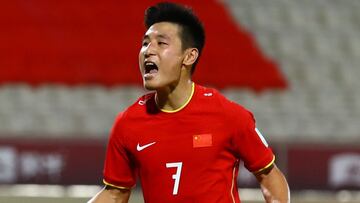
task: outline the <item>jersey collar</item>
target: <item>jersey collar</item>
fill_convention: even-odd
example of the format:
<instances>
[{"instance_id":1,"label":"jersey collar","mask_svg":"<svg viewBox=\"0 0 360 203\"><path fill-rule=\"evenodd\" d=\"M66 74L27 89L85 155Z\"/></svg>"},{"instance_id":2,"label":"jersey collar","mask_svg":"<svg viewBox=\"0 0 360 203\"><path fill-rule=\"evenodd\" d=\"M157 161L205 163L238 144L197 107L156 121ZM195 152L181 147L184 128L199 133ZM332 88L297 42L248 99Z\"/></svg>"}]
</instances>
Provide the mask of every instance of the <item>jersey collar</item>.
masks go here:
<instances>
[{"instance_id":1,"label":"jersey collar","mask_svg":"<svg viewBox=\"0 0 360 203\"><path fill-rule=\"evenodd\" d=\"M160 111L167 113L174 113L178 112L187 106L188 104L191 100L194 94L195 90L195 84L196 83L192 82L192 87L191 94L187 101L181 106L177 109L173 110L166 110L159 107L155 101L156 105Z\"/></svg>"}]
</instances>

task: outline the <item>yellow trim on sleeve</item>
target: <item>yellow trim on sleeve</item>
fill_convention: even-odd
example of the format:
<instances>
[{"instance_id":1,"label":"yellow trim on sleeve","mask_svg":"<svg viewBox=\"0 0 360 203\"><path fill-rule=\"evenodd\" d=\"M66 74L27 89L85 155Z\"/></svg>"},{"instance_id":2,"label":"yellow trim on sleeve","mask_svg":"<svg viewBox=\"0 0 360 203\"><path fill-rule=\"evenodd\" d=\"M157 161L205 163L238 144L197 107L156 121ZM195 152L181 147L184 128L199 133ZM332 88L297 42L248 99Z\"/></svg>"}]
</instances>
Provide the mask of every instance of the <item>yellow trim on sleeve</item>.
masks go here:
<instances>
[{"instance_id":1,"label":"yellow trim on sleeve","mask_svg":"<svg viewBox=\"0 0 360 203\"><path fill-rule=\"evenodd\" d=\"M264 167L254 172L251 173L255 174L258 174L262 172L270 167L274 164L275 160L275 156L273 156L273 158L271 162Z\"/></svg>"},{"instance_id":2,"label":"yellow trim on sleeve","mask_svg":"<svg viewBox=\"0 0 360 203\"><path fill-rule=\"evenodd\" d=\"M135 184L133 187L128 187L118 186L111 184L107 182L103 179L103 183L106 185L116 188L121 189L125 189L129 190L133 188L134 186L135 188Z\"/></svg>"},{"instance_id":3,"label":"yellow trim on sleeve","mask_svg":"<svg viewBox=\"0 0 360 203\"><path fill-rule=\"evenodd\" d=\"M158 107L162 112L169 113L174 113L179 111L186 107L187 105L191 100L195 91L195 84L193 81L192 86L192 88L190 97L188 99L182 106L177 109L173 110L166 110ZM158 106L156 102L155 102L157 106Z\"/></svg>"}]
</instances>

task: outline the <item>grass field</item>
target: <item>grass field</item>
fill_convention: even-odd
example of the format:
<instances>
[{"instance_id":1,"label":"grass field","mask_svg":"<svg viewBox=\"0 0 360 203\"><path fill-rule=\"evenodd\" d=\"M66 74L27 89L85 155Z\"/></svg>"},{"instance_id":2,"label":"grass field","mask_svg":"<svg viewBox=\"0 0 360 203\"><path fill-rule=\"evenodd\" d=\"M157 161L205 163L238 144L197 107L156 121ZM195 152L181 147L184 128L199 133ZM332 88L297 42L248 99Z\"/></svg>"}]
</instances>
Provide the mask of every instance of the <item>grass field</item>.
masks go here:
<instances>
[{"instance_id":1,"label":"grass field","mask_svg":"<svg viewBox=\"0 0 360 203\"><path fill-rule=\"evenodd\" d=\"M87 198L54 198L26 197L0 197L0 203L62 203L66 202L67 203L84 203L89 199ZM308 200L292 199L291 203L359 203L359 201L340 201L335 199L331 199L323 200L325 199L312 200ZM246 200L248 201L243 200L242 203L262 203L265 201L256 201ZM138 200L140 201L135 201L134 199L128 203L143 203L142 199Z\"/></svg>"},{"instance_id":2,"label":"grass field","mask_svg":"<svg viewBox=\"0 0 360 203\"><path fill-rule=\"evenodd\" d=\"M101 188L100 187L94 186L69 187L55 186L33 186L0 186L0 203L77 203L84 203ZM294 203L360 203L360 192L338 191L340 192L312 191L293 191L291 197L291 202ZM264 203L261 192L259 190L249 189L240 189L239 191L242 203ZM140 189L135 189L132 193L129 203L144 203Z\"/></svg>"}]
</instances>

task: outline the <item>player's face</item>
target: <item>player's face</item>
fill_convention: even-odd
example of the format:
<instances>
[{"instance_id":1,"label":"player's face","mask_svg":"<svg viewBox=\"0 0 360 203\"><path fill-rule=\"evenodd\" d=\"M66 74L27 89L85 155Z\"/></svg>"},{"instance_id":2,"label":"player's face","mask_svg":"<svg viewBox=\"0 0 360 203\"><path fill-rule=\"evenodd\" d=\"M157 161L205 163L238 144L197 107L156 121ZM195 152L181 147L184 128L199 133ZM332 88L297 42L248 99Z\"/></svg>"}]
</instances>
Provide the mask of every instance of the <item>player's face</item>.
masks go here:
<instances>
[{"instance_id":1,"label":"player's face","mask_svg":"<svg viewBox=\"0 0 360 203\"><path fill-rule=\"evenodd\" d=\"M142 46L139 55L139 63L140 69L143 79L144 87L149 90L157 90L175 85L179 82L181 75L181 71L183 60L185 55L181 45L182 44L180 36L181 27L177 24L166 22L161 22L153 25L147 30L143 38Z\"/></svg>"}]
</instances>

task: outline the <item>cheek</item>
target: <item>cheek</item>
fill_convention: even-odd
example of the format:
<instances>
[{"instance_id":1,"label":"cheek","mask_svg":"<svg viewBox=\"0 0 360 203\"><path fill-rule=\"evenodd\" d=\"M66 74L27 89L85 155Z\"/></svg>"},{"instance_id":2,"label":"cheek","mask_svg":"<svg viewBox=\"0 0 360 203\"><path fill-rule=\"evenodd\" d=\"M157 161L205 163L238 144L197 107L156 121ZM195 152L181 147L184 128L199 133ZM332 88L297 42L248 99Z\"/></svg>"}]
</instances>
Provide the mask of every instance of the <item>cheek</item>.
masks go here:
<instances>
[{"instance_id":1,"label":"cheek","mask_svg":"<svg viewBox=\"0 0 360 203\"><path fill-rule=\"evenodd\" d=\"M144 53L143 55L144 52L142 48L141 48L138 55L139 60L143 59L144 57Z\"/></svg>"},{"instance_id":2,"label":"cheek","mask_svg":"<svg viewBox=\"0 0 360 203\"><path fill-rule=\"evenodd\" d=\"M139 68L142 69L144 59L144 55L142 50L141 49L138 56Z\"/></svg>"},{"instance_id":3,"label":"cheek","mask_svg":"<svg viewBox=\"0 0 360 203\"><path fill-rule=\"evenodd\" d=\"M173 68L172 69L176 68L180 68L182 61L182 56L179 52L172 50L168 50L163 52L163 56L162 56L165 61L166 61L167 65L169 65Z\"/></svg>"}]
</instances>

